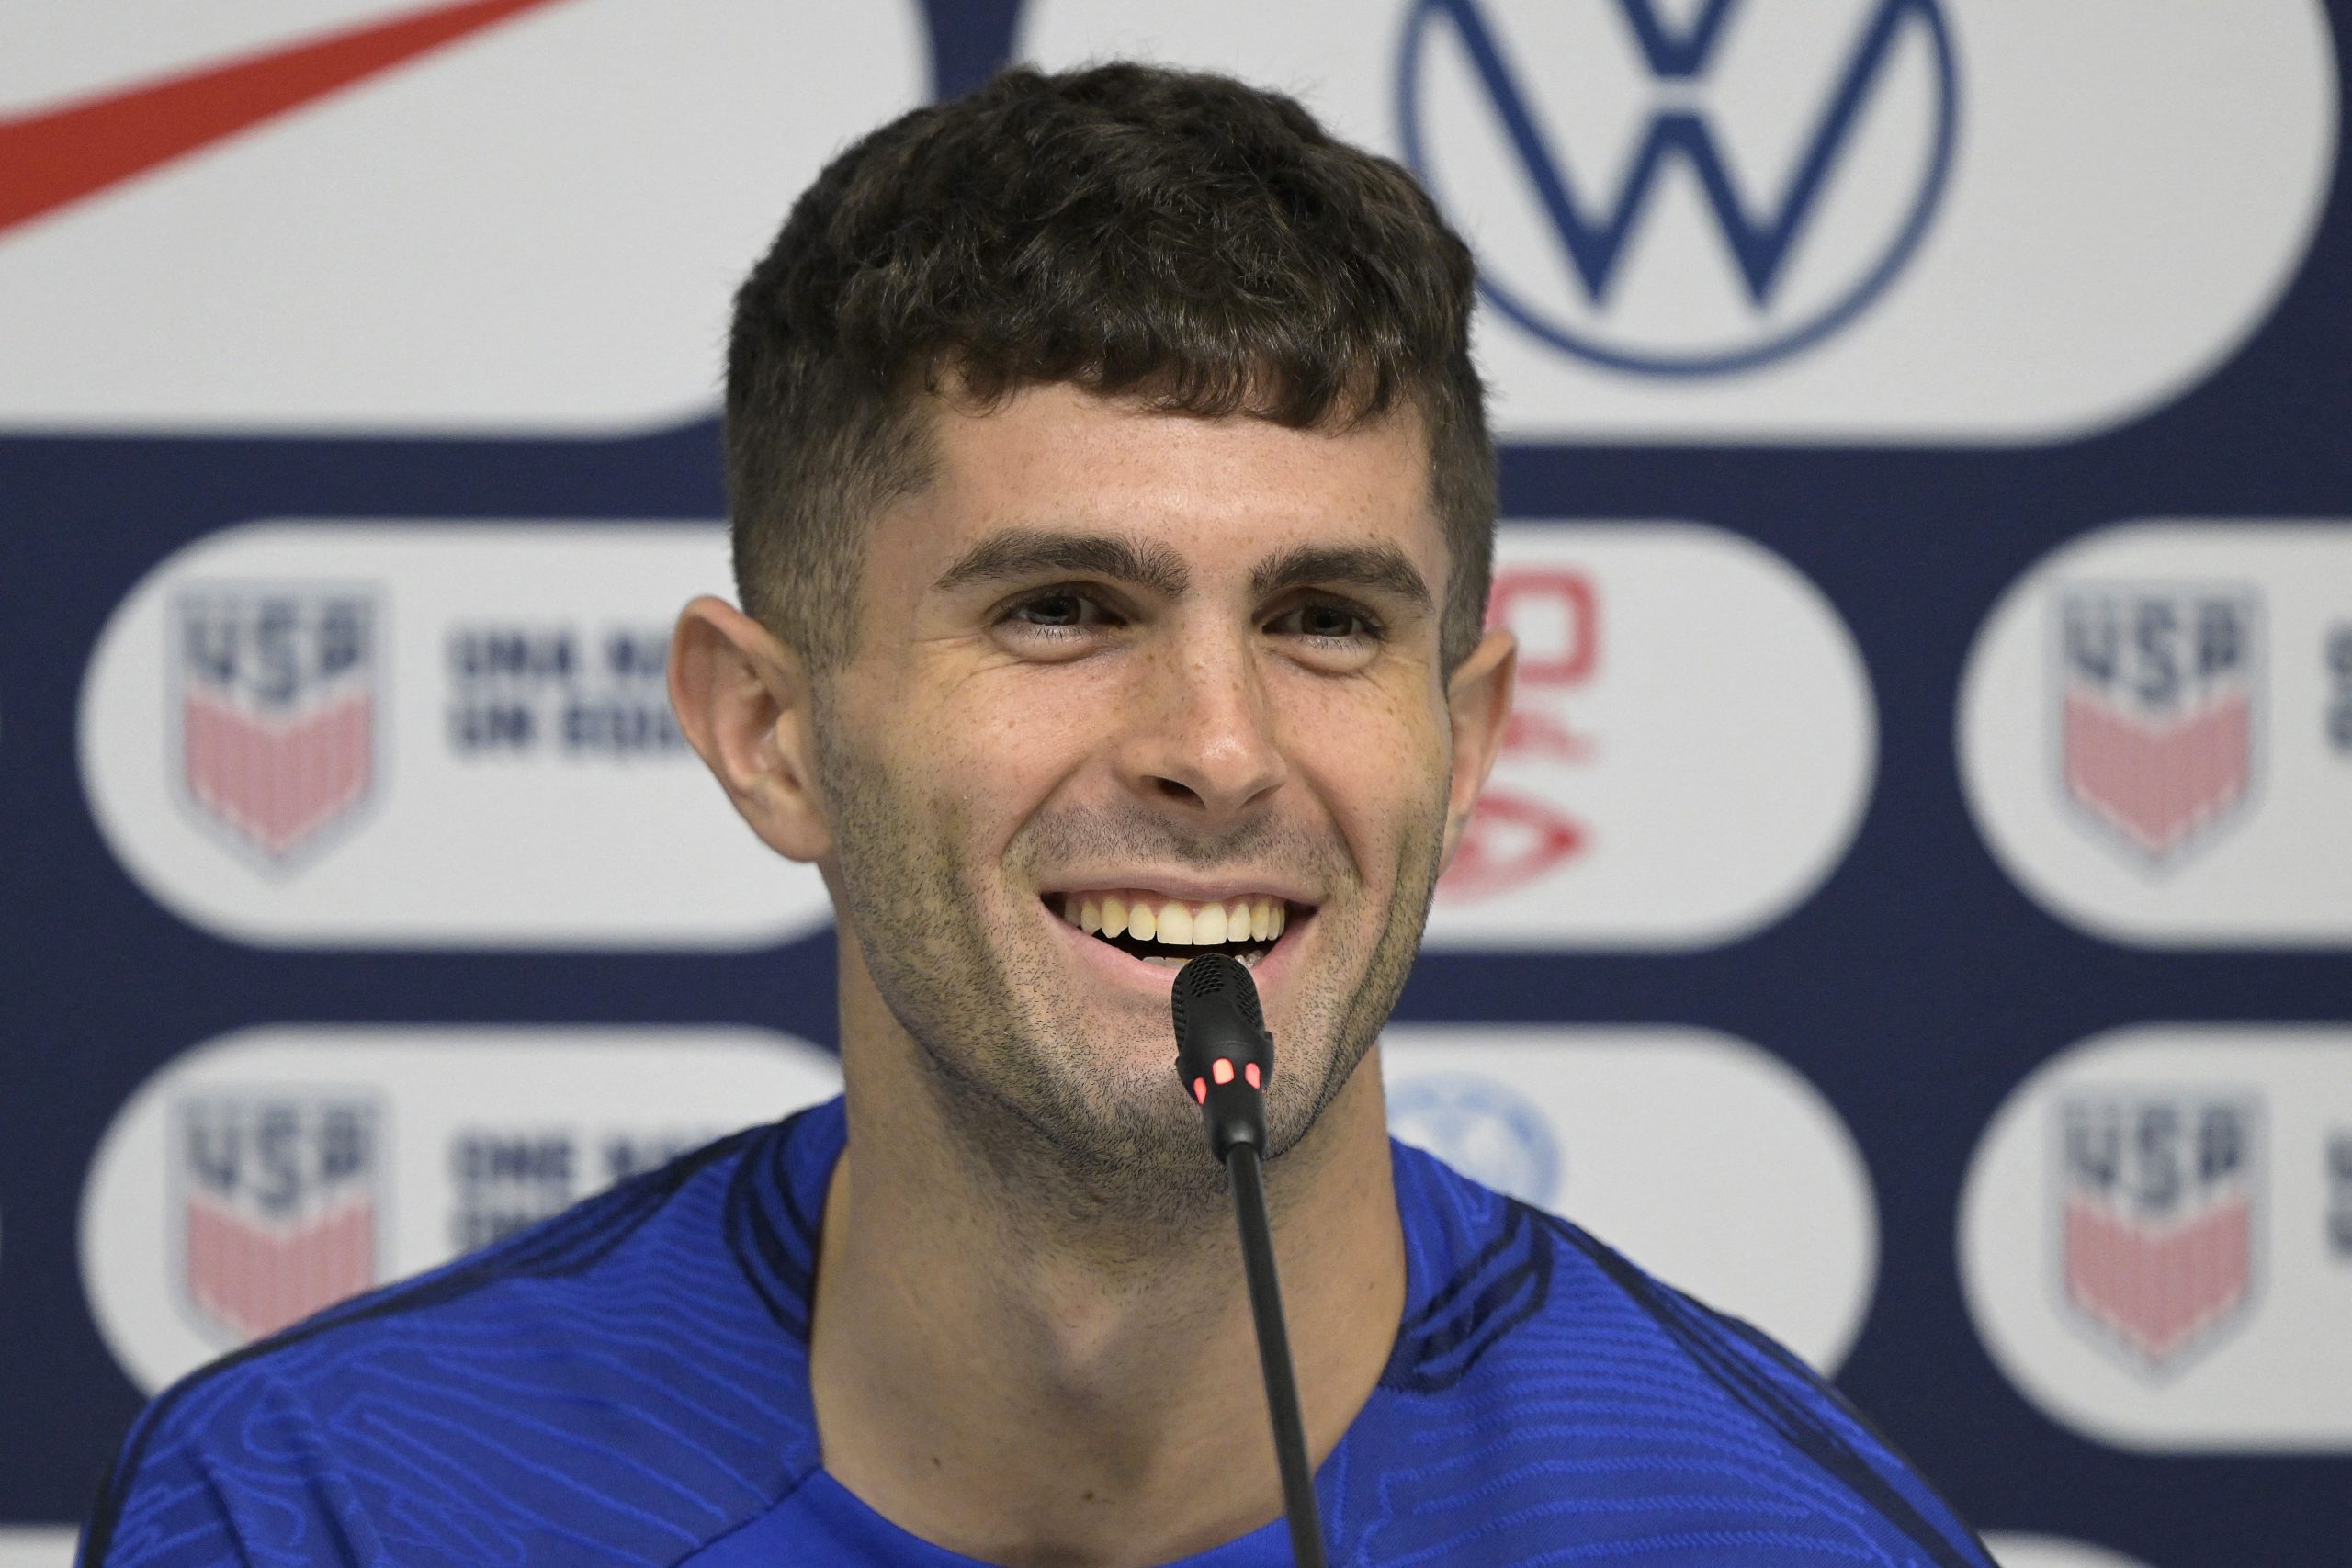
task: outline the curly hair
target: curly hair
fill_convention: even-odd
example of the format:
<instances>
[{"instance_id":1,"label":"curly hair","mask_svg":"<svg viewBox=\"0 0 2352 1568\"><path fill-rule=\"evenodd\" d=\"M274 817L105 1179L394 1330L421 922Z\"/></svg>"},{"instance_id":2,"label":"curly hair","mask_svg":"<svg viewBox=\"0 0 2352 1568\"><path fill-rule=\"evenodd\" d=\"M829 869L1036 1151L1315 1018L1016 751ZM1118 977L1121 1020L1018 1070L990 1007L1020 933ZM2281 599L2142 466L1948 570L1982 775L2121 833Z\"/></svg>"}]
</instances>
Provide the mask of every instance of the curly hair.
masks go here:
<instances>
[{"instance_id":1,"label":"curly hair","mask_svg":"<svg viewBox=\"0 0 2352 1568\"><path fill-rule=\"evenodd\" d=\"M1295 100L1216 75L1116 62L1058 74L1010 70L963 98L913 111L852 144L810 186L735 298L724 427L736 578L744 605L822 673L850 657L865 521L930 473L918 392L954 389L984 405L1032 384L1066 383L1175 413L1256 416L1297 429L1366 421L1402 404L1418 412L1430 443L1431 502L1451 548L1440 639L1449 671L1476 642L1485 613L1496 511L1494 457L1467 336L1475 278L1470 253L1401 166L1334 140Z\"/></svg>"}]
</instances>

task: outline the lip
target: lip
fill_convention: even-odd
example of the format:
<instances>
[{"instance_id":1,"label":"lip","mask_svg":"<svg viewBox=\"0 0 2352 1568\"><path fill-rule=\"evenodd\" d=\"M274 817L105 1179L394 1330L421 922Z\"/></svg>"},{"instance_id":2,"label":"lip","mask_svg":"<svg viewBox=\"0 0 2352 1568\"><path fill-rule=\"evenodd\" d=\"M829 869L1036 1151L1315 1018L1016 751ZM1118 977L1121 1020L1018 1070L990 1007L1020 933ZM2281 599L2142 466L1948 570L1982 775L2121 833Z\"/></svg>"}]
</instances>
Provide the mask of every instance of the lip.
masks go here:
<instances>
[{"instance_id":1,"label":"lip","mask_svg":"<svg viewBox=\"0 0 2352 1568\"><path fill-rule=\"evenodd\" d=\"M1237 897L1278 897L1295 908L1317 908L1323 900L1319 894L1296 883L1276 877L1205 879L1131 868L1110 868L1079 876L1063 876L1039 886L1040 897L1049 899L1063 894L1115 891L1148 892L1192 903L1228 902Z\"/></svg>"},{"instance_id":2,"label":"lip","mask_svg":"<svg viewBox=\"0 0 2352 1568\"><path fill-rule=\"evenodd\" d=\"M1078 960L1122 988L1166 998L1172 991L1173 980L1181 967L1160 964L1136 958L1098 936L1080 930L1058 915L1046 899L1056 895L1048 893L1033 901L1038 916L1057 933L1060 941L1074 947ZM1304 933L1313 923L1313 912L1296 916L1250 970L1261 997L1282 991ZM1231 891L1222 896L1237 897L1247 891L1271 897L1271 890L1230 885ZM1221 895L1213 890L1197 896L1204 903ZM1174 891L1146 882L1143 886L1153 891ZM1081 886L1121 886L1114 883Z\"/></svg>"}]
</instances>

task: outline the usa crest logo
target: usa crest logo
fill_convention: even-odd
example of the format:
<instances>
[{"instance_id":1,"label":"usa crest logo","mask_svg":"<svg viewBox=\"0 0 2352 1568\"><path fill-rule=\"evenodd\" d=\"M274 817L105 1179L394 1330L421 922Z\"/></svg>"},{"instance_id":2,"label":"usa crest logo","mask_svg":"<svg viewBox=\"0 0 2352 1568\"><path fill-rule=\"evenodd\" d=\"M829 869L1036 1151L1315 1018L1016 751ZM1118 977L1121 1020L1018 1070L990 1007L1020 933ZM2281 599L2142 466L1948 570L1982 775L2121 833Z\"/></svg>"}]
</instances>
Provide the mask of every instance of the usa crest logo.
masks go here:
<instances>
[{"instance_id":1,"label":"usa crest logo","mask_svg":"<svg viewBox=\"0 0 2352 1568\"><path fill-rule=\"evenodd\" d=\"M349 824L372 797L379 778L377 669L380 620L376 594L356 589L209 585L185 591L175 605L173 678L176 686L177 753L173 770L181 800L199 822L267 867L282 868L322 846L334 829Z\"/></svg>"},{"instance_id":2,"label":"usa crest logo","mask_svg":"<svg viewBox=\"0 0 2352 1568\"><path fill-rule=\"evenodd\" d=\"M1652 374L1706 375L1745 370L1801 351L1834 333L1883 292L1915 253L1939 202L1955 151L1958 87L1951 38L1936 0L1871 0L1841 6L1771 6L1730 0L1669 7L1651 0L1538 8L1515 0L1417 0L1405 29L1397 114L1407 158L1466 232L1479 237L1480 289L1496 310L1552 347L1611 368Z\"/></svg>"},{"instance_id":3,"label":"usa crest logo","mask_svg":"<svg viewBox=\"0 0 2352 1568\"><path fill-rule=\"evenodd\" d=\"M2216 1339L2245 1313L2254 1290L2260 1149L2258 1106L2250 1099L2184 1093L2086 1093L2059 1104L2061 1269L2064 1298L2078 1321L2145 1370L2166 1372Z\"/></svg>"},{"instance_id":4,"label":"usa crest logo","mask_svg":"<svg viewBox=\"0 0 2352 1568\"><path fill-rule=\"evenodd\" d=\"M181 1283L186 1304L206 1334L238 1346L266 1337L374 1285L379 1277L379 1116L372 1100L347 1095L254 1094L189 1099L177 1111Z\"/></svg>"},{"instance_id":5,"label":"usa crest logo","mask_svg":"<svg viewBox=\"0 0 2352 1568\"><path fill-rule=\"evenodd\" d=\"M1511 628L1521 643L1513 706L1501 743L1500 761L1551 769L1574 768L1592 760L1595 741L1571 721L1567 706L1596 675L1600 655L1600 596L1591 576L1578 570L1522 565L1498 567L1489 598L1488 626ZM1521 888L1556 871L1587 850L1591 836L1586 824L1532 789L1501 776L1483 791L1438 891L1448 902L1476 902Z\"/></svg>"},{"instance_id":6,"label":"usa crest logo","mask_svg":"<svg viewBox=\"0 0 2352 1568\"><path fill-rule=\"evenodd\" d=\"M2081 586L2061 592L2058 610L2059 751L2063 787L2073 805L2153 864L2165 863L2233 818L2249 797L2255 773L2259 608L2252 592L2216 585Z\"/></svg>"}]
</instances>

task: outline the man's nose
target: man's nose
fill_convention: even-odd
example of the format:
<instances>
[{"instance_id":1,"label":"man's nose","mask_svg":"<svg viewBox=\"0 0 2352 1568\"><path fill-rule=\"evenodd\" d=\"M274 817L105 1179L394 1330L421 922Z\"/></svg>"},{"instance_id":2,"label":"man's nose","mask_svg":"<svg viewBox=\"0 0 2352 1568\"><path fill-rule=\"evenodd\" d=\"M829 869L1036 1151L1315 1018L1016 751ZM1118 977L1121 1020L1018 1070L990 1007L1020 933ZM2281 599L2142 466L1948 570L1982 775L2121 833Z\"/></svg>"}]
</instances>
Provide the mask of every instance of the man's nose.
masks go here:
<instances>
[{"instance_id":1,"label":"man's nose","mask_svg":"<svg viewBox=\"0 0 2352 1568\"><path fill-rule=\"evenodd\" d=\"M1287 777L1287 766L1276 741L1269 702L1248 633L1238 636L1190 637L1167 649L1145 671L1121 750L1121 771L1131 786L1151 799L1188 807L1212 821L1233 818L1278 786Z\"/></svg>"}]
</instances>

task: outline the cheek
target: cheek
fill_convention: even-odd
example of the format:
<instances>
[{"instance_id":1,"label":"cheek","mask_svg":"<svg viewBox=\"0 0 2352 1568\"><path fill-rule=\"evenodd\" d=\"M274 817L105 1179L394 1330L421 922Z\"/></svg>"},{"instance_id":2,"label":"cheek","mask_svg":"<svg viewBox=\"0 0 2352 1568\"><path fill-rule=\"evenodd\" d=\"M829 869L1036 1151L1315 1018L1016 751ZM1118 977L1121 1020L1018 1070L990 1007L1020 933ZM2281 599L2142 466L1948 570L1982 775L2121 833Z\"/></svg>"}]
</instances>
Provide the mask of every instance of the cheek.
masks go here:
<instances>
[{"instance_id":1,"label":"cheek","mask_svg":"<svg viewBox=\"0 0 2352 1568\"><path fill-rule=\"evenodd\" d=\"M1329 686L1297 694L1285 714L1291 760L1334 820L1363 874L1379 881L1394 874L1401 844L1432 821L1442 820L1448 781L1446 731L1425 703L1409 703L1395 693Z\"/></svg>"},{"instance_id":2,"label":"cheek","mask_svg":"<svg viewBox=\"0 0 2352 1568\"><path fill-rule=\"evenodd\" d=\"M943 814L989 855L1001 852L1060 784L1081 766L1101 739L1100 710L1112 699L1094 688L1103 683L1069 670L1070 679L1037 679L1042 671L1034 668L976 671L921 705L899 701L891 722L896 731L894 746L906 776L922 779L922 793L938 802Z\"/></svg>"}]
</instances>

